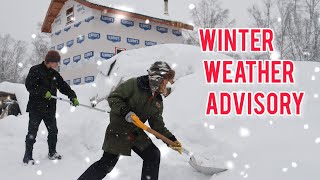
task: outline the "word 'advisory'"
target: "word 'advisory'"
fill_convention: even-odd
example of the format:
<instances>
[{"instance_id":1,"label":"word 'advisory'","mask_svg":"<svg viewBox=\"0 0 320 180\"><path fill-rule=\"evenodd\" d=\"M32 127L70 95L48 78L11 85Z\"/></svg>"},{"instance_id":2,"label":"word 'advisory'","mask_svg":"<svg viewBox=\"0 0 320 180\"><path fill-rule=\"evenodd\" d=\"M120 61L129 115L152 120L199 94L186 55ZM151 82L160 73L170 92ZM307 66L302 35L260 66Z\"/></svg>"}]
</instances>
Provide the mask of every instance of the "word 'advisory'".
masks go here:
<instances>
[{"instance_id":1,"label":"word 'advisory'","mask_svg":"<svg viewBox=\"0 0 320 180\"><path fill-rule=\"evenodd\" d=\"M294 74L295 64L290 60L202 60L205 78L207 84L216 84L220 83L223 85L233 84L250 85L258 92L248 91L222 91L218 92L214 91L209 91L205 113L207 115L230 115L232 111L237 115L262 115L266 114L271 115L301 115L301 109L302 103L305 93L302 91L281 91L281 84L291 85L295 83ZM274 35L272 29L199 29L199 34L202 52L211 52L215 51L222 52L233 52L237 51L248 52L267 52L274 51L273 42ZM278 86L280 90L267 92L261 90L268 89L268 85L271 87ZM241 40L240 44L237 40Z\"/></svg>"}]
</instances>

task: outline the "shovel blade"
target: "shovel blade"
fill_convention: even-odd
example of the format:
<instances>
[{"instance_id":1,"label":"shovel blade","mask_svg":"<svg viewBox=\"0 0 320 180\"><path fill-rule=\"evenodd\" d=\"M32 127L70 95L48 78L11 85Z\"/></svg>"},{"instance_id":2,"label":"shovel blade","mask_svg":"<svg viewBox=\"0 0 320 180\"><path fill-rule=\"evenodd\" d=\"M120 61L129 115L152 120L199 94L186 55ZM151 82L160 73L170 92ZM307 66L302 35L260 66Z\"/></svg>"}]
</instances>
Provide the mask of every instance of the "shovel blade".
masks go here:
<instances>
[{"instance_id":1,"label":"shovel blade","mask_svg":"<svg viewBox=\"0 0 320 180\"><path fill-rule=\"evenodd\" d=\"M183 152L189 156L190 158L189 163L194 169L203 174L208 175L210 176L219 174L220 173L229 170L224 168L207 167L199 165L194 156L191 152L184 148L183 147Z\"/></svg>"},{"instance_id":2,"label":"shovel blade","mask_svg":"<svg viewBox=\"0 0 320 180\"><path fill-rule=\"evenodd\" d=\"M222 172L227 171L227 169L222 168L208 167L202 166L200 165L196 162L191 159L193 158L190 158L189 163L194 169L203 174L211 176L214 175L216 175Z\"/></svg>"}]
</instances>

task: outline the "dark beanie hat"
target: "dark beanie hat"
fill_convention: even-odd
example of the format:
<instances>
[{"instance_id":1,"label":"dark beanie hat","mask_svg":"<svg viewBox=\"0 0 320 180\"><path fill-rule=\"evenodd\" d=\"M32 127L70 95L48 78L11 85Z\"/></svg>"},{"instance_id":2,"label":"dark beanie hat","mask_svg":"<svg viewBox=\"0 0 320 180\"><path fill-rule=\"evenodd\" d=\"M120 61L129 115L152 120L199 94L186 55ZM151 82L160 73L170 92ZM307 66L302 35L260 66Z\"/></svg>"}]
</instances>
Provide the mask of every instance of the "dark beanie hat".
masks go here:
<instances>
[{"instance_id":1,"label":"dark beanie hat","mask_svg":"<svg viewBox=\"0 0 320 180\"><path fill-rule=\"evenodd\" d=\"M45 61L48 62L60 62L61 58L60 54L59 53L59 52L53 50L49 50L51 51L48 51L47 56L46 54Z\"/></svg>"}]
</instances>

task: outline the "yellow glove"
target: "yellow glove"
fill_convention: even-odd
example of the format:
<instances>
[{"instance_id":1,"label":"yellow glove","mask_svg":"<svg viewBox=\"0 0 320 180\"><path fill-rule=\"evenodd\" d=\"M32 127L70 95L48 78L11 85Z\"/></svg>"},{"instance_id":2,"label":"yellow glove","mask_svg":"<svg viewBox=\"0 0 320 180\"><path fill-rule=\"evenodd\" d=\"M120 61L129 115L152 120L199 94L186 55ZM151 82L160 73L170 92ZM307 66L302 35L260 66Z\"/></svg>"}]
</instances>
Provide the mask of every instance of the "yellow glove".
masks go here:
<instances>
[{"instance_id":1,"label":"yellow glove","mask_svg":"<svg viewBox=\"0 0 320 180\"><path fill-rule=\"evenodd\" d=\"M172 146L170 145L169 147L174 150L178 152L180 154L182 154L182 144L178 141L173 142L176 143L176 146Z\"/></svg>"}]
</instances>

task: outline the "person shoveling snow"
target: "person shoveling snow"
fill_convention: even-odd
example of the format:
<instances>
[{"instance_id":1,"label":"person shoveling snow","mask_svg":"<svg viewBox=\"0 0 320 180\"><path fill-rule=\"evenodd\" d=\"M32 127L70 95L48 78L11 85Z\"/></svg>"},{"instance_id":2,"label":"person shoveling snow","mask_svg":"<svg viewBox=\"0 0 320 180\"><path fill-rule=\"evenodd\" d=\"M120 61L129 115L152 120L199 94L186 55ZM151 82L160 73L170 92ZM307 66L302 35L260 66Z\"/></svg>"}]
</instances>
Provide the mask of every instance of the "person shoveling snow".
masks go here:
<instances>
[{"instance_id":1,"label":"person shoveling snow","mask_svg":"<svg viewBox=\"0 0 320 180\"><path fill-rule=\"evenodd\" d=\"M28 133L26 137L25 144L25 154L23 159L23 163L28 164L35 164L32 156L33 146L36 141L36 138L39 126L43 119L48 131L48 145L49 149L48 158L51 160L60 159L63 157L56 151L57 137L58 131L55 117L56 113L56 99L51 99L52 95L57 95L57 88L62 93L68 96L74 106L79 105L76 94L64 80L58 72L53 68L56 68L61 58L57 51L49 51L45 57L45 61L38 65L31 67L28 75L26 79L25 85L29 93L29 101L27 107L27 112L29 112L29 118Z\"/></svg>"},{"instance_id":2,"label":"person shoveling snow","mask_svg":"<svg viewBox=\"0 0 320 180\"><path fill-rule=\"evenodd\" d=\"M141 179L156 180L158 179L160 160L160 151L153 143L146 133L140 128L135 125L137 121L133 118L138 116L141 120L138 124L143 125L144 122L148 121L151 127L169 139L175 142L175 146L167 145L181 154L182 152L182 145L170 131L165 126L162 116L163 108L162 95L167 95L167 89L166 87L168 83L174 83L175 70L174 72L167 63L158 61L154 63L148 71L148 75L130 79L118 86L108 97L108 101L111 108L110 115L110 123L107 128L103 147L104 153L102 158L90 166L79 178L79 180L102 180L107 174L111 172L119 159L120 155L131 156L131 149L143 159L143 165Z\"/></svg>"}]
</instances>

